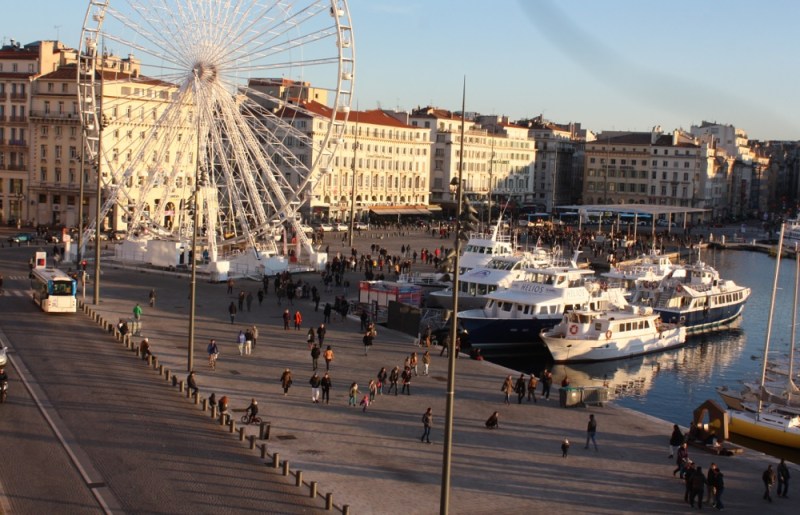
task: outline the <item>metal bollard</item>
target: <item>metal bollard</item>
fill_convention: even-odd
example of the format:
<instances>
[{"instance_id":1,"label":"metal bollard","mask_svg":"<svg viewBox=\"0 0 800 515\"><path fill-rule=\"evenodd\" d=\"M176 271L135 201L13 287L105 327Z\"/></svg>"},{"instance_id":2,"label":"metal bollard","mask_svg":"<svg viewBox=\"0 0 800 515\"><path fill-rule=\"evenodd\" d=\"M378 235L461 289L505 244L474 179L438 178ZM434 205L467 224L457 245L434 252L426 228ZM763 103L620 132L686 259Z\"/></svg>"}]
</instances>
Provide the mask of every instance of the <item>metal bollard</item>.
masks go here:
<instances>
[{"instance_id":1,"label":"metal bollard","mask_svg":"<svg viewBox=\"0 0 800 515\"><path fill-rule=\"evenodd\" d=\"M186 390L186 396L187 398L191 398L192 396L192 391L188 386L188 384L187 383Z\"/></svg>"},{"instance_id":2,"label":"metal bollard","mask_svg":"<svg viewBox=\"0 0 800 515\"><path fill-rule=\"evenodd\" d=\"M312 498L316 498L317 496L317 485L318 485L317 481L311 481L309 485L310 493L310 497Z\"/></svg>"},{"instance_id":3,"label":"metal bollard","mask_svg":"<svg viewBox=\"0 0 800 515\"><path fill-rule=\"evenodd\" d=\"M248 436L249 445L249 449L253 450L254 449L256 444L255 445L256 440L255 435L252 435Z\"/></svg>"},{"instance_id":4,"label":"metal bollard","mask_svg":"<svg viewBox=\"0 0 800 515\"><path fill-rule=\"evenodd\" d=\"M163 372L166 380L169 381L170 377L170 370L167 368L165 368Z\"/></svg>"},{"instance_id":5,"label":"metal bollard","mask_svg":"<svg viewBox=\"0 0 800 515\"><path fill-rule=\"evenodd\" d=\"M289 474L289 462L290 461L286 460L282 463L282 475L284 476L288 476Z\"/></svg>"},{"instance_id":6,"label":"metal bollard","mask_svg":"<svg viewBox=\"0 0 800 515\"><path fill-rule=\"evenodd\" d=\"M245 439L245 429L244 427L240 427L238 430L239 436L239 441L244 441Z\"/></svg>"},{"instance_id":7,"label":"metal bollard","mask_svg":"<svg viewBox=\"0 0 800 515\"><path fill-rule=\"evenodd\" d=\"M179 393L180 392L184 392L185 388L185 384L183 380L182 380L178 382ZM177 376L173 376L173 386L175 386L177 380Z\"/></svg>"},{"instance_id":8,"label":"metal bollard","mask_svg":"<svg viewBox=\"0 0 800 515\"><path fill-rule=\"evenodd\" d=\"M264 440L269 440L271 426L271 422L262 422L260 427L260 431L261 439Z\"/></svg>"},{"instance_id":9,"label":"metal bollard","mask_svg":"<svg viewBox=\"0 0 800 515\"><path fill-rule=\"evenodd\" d=\"M208 407L208 399L204 398L202 400L202 411L207 411Z\"/></svg>"},{"instance_id":10,"label":"metal bollard","mask_svg":"<svg viewBox=\"0 0 800 515\"><path fill-rule=\"evenodd\" d=\"M333 494L330 492L328 492L325 497L325 509L329 511L332 510L333 506Z\"/></svg>"},{"instance_id":11,"label":"metal bollard","mask_svg":"<svg viewBox=\"0 0 800 515\"><path fill-rule=\"evenodd\" d=\"M266 459L267 453L267 444L262 444L260 447L261 457L262 459Z\"/></svg>"},{"instance_id":12,"label":"metal bollard","mask_svg":"<svg viewBox=\"0 0 800 515\"><path fill-rule=\"evenodd\" d=\"M223 426L226 424L226 420L227 416L224 414L220 414L219 419L220 425Z\"/></svg>"},{"instance_id":13,"label":"metal bollard","mask_svg":"<svg viewBox=\"0 0 800 515\"><path fill-rule=\"evenodd\" d=\"M195 392L193 396L195 406L200 404L200 398L199 391L197 392Z\"/></svg>"},{"instance_id":14,"label":"metal bollard","mask_svg":"<svg viewBox=\"0 0 800 515\"><path fill-rule=\"evenodd\" d=\"M152 364L153 368L159 368L158 360L157 356L152 356L151 354L152 360Z\"/></svg>"},{"instance_id":15,"label":"metal bollard","mask_svg":"<svg viewBox=\"0 0 800 515\"><path fill-rule=\"evenodd\" d=\"M160 375L163 375L164 373L165 368L163 364L162 364L158 366L158 370Z\"/></svg>"},{"instance_id":16,"label":"metal bollard","mask_svg":"<svg viewBox=\"0 0 800 515\"><path fill-rule=\"evenodd\" d=\"M153 357L152 355L148 355L146 358L146 362L148 367L151 367L153 363Z\"/></svg>"},{"instance_id":17,"label":"metal bollard","mask_svg":"<svg viewBox=\"0 0 800 515\"><path fill-rule=\"evenodd\" d=\"M177 375L173 375L171 376L173 388L175 385L176 387L178 383L178 379Z\"/></svg>"},{"instance_id":18,"label":"metal bollard","mask_svg":"<svg viewBox=\"0 0 800 515\"><path fill-rule=\"evenodd\" d=\"M303 482L302 477L303 474L302 471L298 471L295 473L296 479L295 477L296 481L295 483L297 487L298 487L302 486Z\"/></svg>"},{"instance_id":19,"label":"metal bollard","mask_svg":"<svg viewBox=\"0 0 800 515\"><path fill-rule=\"evenodd\" d=\"M133 346L136 348L132 349L135 351L136 358L141 357L141 346ZM130 348L130 346L126 345L126 348Z\"/></svg>"},{"instance_id":20,"label":"metal bollard","mask_svg":"<svg viewBox=\"0 0 800 515\"><path fill-rule=\"evenodd\" d=\"M211 418L217 419L217 406L215 405L211 407Z\"/></svg>"},{"instance_id":21,"label":"metal bollard","mask_svg":"<svg viewBox=\"0 0 800 515\"><path fill-rule=\"evenodd\" d=\"M276 453L273 454L273 468L277 469L279 467L280 461L280 454L276 452Z\"/></svg>"},{"instance_id":22,"label":"metal bollard","mask_svg":"<svg viewBox=\"0 0 800 515\"><path fill-rule=\"evenodd\" d=\"M349 515L350 511L350 506L348 505L343 505L342 510L342 514L345 515Z\"/></svg>"},{"instance_id":23,"label":"metal bollard","mask_svg":"<svg viewBox=\"0 0 800 515\"><path fill-rule=\"evenodd\" d=\"M235 421L231 418L229 416L229 433L233 434L236 430L236 425Z\"/></svg>"}]
</instances>

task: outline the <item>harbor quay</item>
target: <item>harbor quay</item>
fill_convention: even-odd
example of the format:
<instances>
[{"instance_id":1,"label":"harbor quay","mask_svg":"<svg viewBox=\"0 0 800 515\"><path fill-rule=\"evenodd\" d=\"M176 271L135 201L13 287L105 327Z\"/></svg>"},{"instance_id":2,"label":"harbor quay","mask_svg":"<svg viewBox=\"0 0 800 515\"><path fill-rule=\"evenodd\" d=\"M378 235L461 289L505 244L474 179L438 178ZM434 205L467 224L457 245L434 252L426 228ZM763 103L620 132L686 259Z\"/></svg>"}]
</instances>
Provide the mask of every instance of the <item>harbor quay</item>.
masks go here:
<instances>
[{"instance_id":1,"label":"harbor quay","mask_svg":"<svg viewBox=\"0 0 800 515\"><path fill-rule=\"evenodd\" d=\"M326 292L319 273L292 274L318 287L323 299L317 312L311 299L296 299L288 306L285 298L279 306L272 283L263 303L239 310L232 324L227 309L241 291L257 293L261 283L238 278L230 295L225 284L212 284L198 276L194 368L201 397L227 395L236 422L253 397L258 401L260 418L270 423L268 454L278 453L293 471L302 471L304 482L317 481L319 493L331 493L336 506L348 505L352 514L434 513L439 512L447 359L434 347L429 375L412 377L410 395L381 394L364 410L359 403L381 367L401 367L410 352L422 353L411 336L378 326L374 344L365 355L358 318L333 318L328 324L323 349L330 344L335 354L329 372L333 382L329 404L313 404L311 394L312 363L306 336L309 327L317 328L323 321L323 305L343 293L340 289ZM462 355L457 361L450 504L450 513L480 514L502 512L553 513L673 513L690 509L684 501L684 482L674 477L675 459L669 459L668 443L673 422L685 426L688 420L661 420L609 403L601 407L560 408L556 384L549 400L529 401L518 403L515 395L507 406L500 388L508 374L515 380L520 374L486 361L473 361ZM91 285L86 297L87 306L109 323L129 319L137 302L143 308L141 335L132 337L136 345L145 336L159 362L184 380L188 369L189 280L186 274L136 270L107 261L102 266L100 306L91 304ZM714 461L725 475L724 509L737 513L795 513L798 506L793 498L763 501L762 471L778 461L753 450L735 457L718 457L690 447L690 458L705 470ZM403 244L415 250L453 244L420 231L402 234L371 232L355 239L359 252L368 252L375 243L398 255ZM236 343L238 332L255 324L260 335L251 354L240 356ZM584 449L589 414L597 420L597 449ZM300 330L283 328L283 310L300 311L303 319ZM422 442L422 415L429 406L434 414L430 445ZM208 368L206 345L212 337L217 341L221 352L215 370ZM333 236L327 237L330 254L350 251ZM294 380L286 396L281 385L281 374L289 368ZM495 411L499 411L499 430L486 429L485 420ZM360 390L355 407L348 405L349 389L354 381ZM352 297L363 274L348 272ZM571 443L567 458L562 457L561 443L566 437ZM156 289L155 308L148 307L149 290ZM142 374L154 373L132 357L131 366L142 366ZM257 435L259 427L247 426L247 435ZM320 357L318 374L325 373L325 361ZM800 478L800 471L792 464L792 475ZM245 445L232 437L230 445ZM219 438L231 438L221 429Z\"/></svg>"}]
</instances>

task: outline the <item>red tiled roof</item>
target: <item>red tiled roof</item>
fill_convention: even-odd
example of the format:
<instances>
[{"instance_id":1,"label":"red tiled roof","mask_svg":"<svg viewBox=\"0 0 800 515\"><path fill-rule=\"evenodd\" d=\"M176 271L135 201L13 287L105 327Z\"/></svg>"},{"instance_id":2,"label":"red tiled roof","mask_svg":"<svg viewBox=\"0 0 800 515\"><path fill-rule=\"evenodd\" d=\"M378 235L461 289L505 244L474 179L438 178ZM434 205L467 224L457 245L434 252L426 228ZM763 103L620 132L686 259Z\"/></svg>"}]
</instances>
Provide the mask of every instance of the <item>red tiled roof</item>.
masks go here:
<instances>
[{"instance_id":1,"label":"red tiled roof","mask_svg":"<svg viewBox=\"0 0 800 515\"><path fill-rule=\"evenodd\" d=\"M414 128L380 110L359 111L351 110L348 119L349 123L359 123L388 126L401 128ZM301 104L303 108L312 113L326 118L330 118L333 110L327 106L315 101L308 101ZM277 112L278 117L308 116L305 112L301 112L291 107L285 107ZM344 119L344 113L336 112L336 119Z\"/></svg>"}]
</instances>

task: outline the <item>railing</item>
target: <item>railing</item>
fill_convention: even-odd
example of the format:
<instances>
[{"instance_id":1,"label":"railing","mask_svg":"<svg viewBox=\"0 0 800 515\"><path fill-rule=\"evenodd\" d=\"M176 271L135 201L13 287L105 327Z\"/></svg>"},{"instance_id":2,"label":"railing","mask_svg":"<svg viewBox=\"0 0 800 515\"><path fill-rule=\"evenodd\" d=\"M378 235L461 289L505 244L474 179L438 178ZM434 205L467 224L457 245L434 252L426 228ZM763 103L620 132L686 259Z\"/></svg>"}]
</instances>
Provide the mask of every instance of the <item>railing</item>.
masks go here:
<instances>
[{"instance_id":1,"label":"railing","mask_svg":"<svg viewBox=\"0 0 800 515\"><path fill-rule=\"evenodd\" d=\"M29 116L32 118L59 119L78 119L79 115L75 113L59 112L33 110L29 111Z\"/></svg>"},{"instance_id":2,"label":"railing","mask_svg":"<svg viewBox=\"0 0 800 515\"><path fill-rule=\"evenodd\" d=\"M15 93L11 92L9 97L11 101L26 101L27 99L27 94L25 93Z\"/></svg>"},{"instance_id":3,"label":"railing","mask_svg":"<svg viewBox=\"0 0 800 515\"><path fill-rule=\"evenodd\" d=\"M23 164L8 164L7 166L6 164L6 169L12 171L27 171L27 166Z\"/></svg>"},{"instance_id":4,"label":"railing","mask_svg":"<svg viewBox=\"0 0 800 515\"><path fill-rule=\"evenodd\" d=\"M28 145L26 141L22 140L9 140L7 145L14 146L26 146Z\"/></svg>"},{"instance_id":5,"label":"railing","mask_svg":"<svg viewBox=\"0 0 800 515\"><path fill-rule=\"evenodd\" d=\"M8 117L8 121L11 122L25 122L27 121L25 116L23 115L12 115Z\"/></svg>"}]
</instances>

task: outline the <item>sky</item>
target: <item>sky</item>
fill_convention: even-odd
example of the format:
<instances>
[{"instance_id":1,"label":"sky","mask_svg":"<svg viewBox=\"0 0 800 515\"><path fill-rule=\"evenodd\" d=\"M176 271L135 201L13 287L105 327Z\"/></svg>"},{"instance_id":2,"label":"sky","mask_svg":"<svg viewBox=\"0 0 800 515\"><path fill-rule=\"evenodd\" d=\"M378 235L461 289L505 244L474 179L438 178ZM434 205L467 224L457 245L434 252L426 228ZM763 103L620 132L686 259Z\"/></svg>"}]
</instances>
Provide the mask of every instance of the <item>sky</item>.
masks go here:
<instances>
[{"instance_id":1,"label":"sky","mask_svg":"<svg viewBox=\"0 0 800 515\"><path fill-rule=\"evenodd\" d=\"M355 42L356 72L353 105L362 110L376 108L408 110L425 105L460 111L462 83L466 82L466 111L508 116L512 121L541 115L557 123L579 122L590 131L617 130L647 131L658 125L667 131L706 121L730 124L745 130L751 139L800 140L799 43L800 2L793 0L746 1L742 0L673 0L669 2L626 0L349 0ZM13 6L13 16L5 15L0 22L0 37L6 43L12 38L24 43L58 37L70 46L77 46L88 0L0 0L0 5Z\"/></svg>"}]
</instances>

